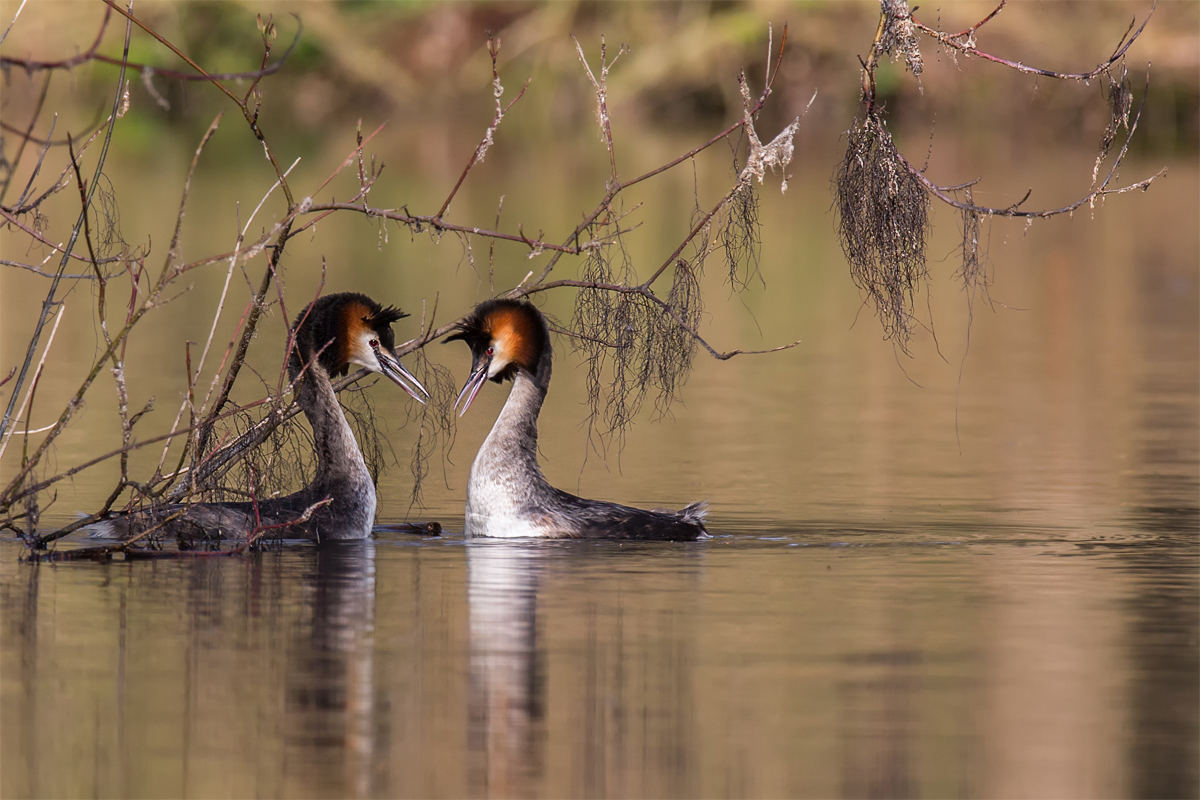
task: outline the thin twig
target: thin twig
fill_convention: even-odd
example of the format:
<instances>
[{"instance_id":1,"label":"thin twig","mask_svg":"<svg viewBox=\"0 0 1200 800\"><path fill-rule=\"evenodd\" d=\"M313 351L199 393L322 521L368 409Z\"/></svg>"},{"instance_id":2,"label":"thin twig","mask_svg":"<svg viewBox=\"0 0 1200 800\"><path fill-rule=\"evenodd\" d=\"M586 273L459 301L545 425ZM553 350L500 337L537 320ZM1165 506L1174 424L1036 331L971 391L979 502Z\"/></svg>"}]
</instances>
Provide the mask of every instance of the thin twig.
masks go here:
<instances>
[{"instance_id":1,"label":"thin twig","mask_svg":"<svg viewBox=\"0 0 1200 800\"><path fill-rule=\"evenodd\" d=\"M3 418L0 421L0 437L2 437L9 426L16 397L23 383L50 311L55 305L55 299L61 276L68 262L69 255L75 244L84 223L106 159L114 125L110 125L100 155L87 198L72 232L72 236L63 251L64 255L59 264L58 275L53 279L36 326L30 340L26 355ZM114 119L122 97L125 78L125 70L123 66L118 79L113 105L112 115ZM127 58L132 30L132 26L127 23L123 54ZM56 437L53 431L47 438L46 446Z\"/></svg>"},{"instance_id":2,"label":"thin twig","mask_svg":"<svg viewBox=\"0 0 1200 800\"><path fill-rule=\"evenodd\" d=\"M26 5L27 0L22 0L21 4L18 8L12 19L2 35L0 35L0 44L2 44Z\"/></svg>"},{"instance_id":3,"label":"thin twig","mask_svg":"<svg viewBox=\"0 0 1200 800\"><path fill-rule=\"evenodd\" d=\"M1144 20L1130 38L1124 40L1106 61L1099 63L1092 71L1084 73L1069 73L1050 70L1031 66L992 55L980 50L974 46L974 35L978 28L995 16L1003 7L1003 3L989 15L974 26L957 34L948 34L928 27L910 15L911 21L917 29L944 45L968 55L977 57L997 63L1019 72L1063 80L1087 81L1107 71L1124 55L1144 30L1156 8L1156 1Z\"/></svg>"},{"instance_id":4,"label":"thin twig","mask_svg":"<svg viewBox=\"0 0 1200 800\"><path fill-rule=\"evenodd\" d=\"M53 344L56 333L65 311L65 301L59 303L59 310L37 366L36 372L40 374L48 354ZM16 413L16 420L20 420L26 409L32 397L32 385ZM0 440L0 458L2 458L11 437L15 429L10 429ZM44 429L30 431L27 426L26 434L40 432ZM10 372L6 382L12 377L13 372ZM28 427L28 418L26 422Z\"/></svg>"},{"instance_id":5,"label":"thin twig","mask_svg":"<svg viewBox=\"0 0 1200 800\"><path fill-rule=\"evenodd\" d=\"M18 168L26 145L30 142L32 131L39 117L47 95L52 75L48 73L46 77L37 103L14 157L7 166L7 173L3 184L0 188L0 203L7 193L10 183ZM30 176L26 188L17 204L19 206L28 192L39 171L46 153L50 147L48 143L44 146L41 158ZM58 118L56 113L51 124L51 128L47 135L48 141Z\"/></svg>"},{"instance_id":6,"label":"thin twig","mask_svg":"<svg viewBox=\"0 0 1200 800\"><path fill-rule=\"evenodd\" d=\"M477 163L483 161L487 151L494 142L494 135L508 110L524 95L532 79L528 79L516 97L505 107L500 103L504 90L498 72L497 59L501 44L499 37L488 36L488 49L491 59L493 78L493 94L495 101L495 110L493 119L450 193L434 216L437 220L443 218L448 208L473 166Z\"/></svg>"},{"instance_id":7,"label":"thin twig","mask_svg":"<svg viewBox=\"0 0 1200 800\"><path fill-rule=\"evenodd\" d=\"M953 197L950 192L975 185L976 181L955 187L942 187L931 180L898 152L897 156L906 169L942 202L963 211L980 215L1016 218L1045 218L1070 213L1102 197L1112 194L1121 194L1137 190L1145 190L1156 180L1168 172L1165 167L1155 174L1135 183L1116 188L1108 188L1110 183L1117 175L1121 164L1128 151L1129 144L1136 130L1148 95L1145 91L1138 111L1130 125L1122 147L1103 181L1082 197L1067 205L1059 208L1026 211L1019 208L1031 194L1027 192L1023 199L1009 206L1001 208L975 205L971 202L963 202ZM1147 75L1147 90L1149 79Z\"/></svg>"}]
</instances>

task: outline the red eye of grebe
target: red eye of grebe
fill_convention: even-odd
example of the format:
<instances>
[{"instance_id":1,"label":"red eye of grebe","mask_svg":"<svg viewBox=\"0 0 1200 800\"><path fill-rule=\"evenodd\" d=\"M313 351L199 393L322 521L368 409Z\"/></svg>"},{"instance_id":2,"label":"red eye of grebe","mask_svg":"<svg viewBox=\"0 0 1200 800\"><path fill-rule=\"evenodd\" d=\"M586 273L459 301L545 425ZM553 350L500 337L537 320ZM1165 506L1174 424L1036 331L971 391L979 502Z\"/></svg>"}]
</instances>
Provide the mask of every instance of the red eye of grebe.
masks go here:
<instances>
[{"instance_id":1,"label":"red eye of grebe","mask_svg":"<svg viewBox=\"0 0 1200 800\"><path fill-rule=\"evenodd\" d=\"M494 353L494 348L490 346L489 346L486 351L487 356L492 356Z\"/></svg>"},{"instance_id":2,"label":"red eye of grebe","mask_svg":"<svg viewBox=\"0 0 1200 800\"><path fill-rule=\"evenodd\" d=\"M369 346L373 348L378 348L380 342L376 339L371 339L369 342Z\"/></svg>"}]
</instances>

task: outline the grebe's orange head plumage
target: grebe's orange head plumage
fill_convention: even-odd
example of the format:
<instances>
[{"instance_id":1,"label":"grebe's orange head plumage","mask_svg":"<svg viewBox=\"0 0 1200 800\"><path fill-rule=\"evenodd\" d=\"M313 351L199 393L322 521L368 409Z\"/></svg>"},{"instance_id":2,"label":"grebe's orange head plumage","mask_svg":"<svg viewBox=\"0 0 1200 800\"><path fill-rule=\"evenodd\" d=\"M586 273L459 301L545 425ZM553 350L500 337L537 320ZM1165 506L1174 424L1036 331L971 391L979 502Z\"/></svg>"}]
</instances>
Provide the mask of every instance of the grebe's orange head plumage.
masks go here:
<instances>
[{"instance_id":1,"label":"grebe's orange head plumage","mask_svg":"<svg viewBox=\"0 0 1200 800\"><path fill-rule=\"evenodd\" d=\"M391 324L409 315L394 307L385 307L365 295L357 293L338 293L323 296L301 311L294 324L295 344L289 360L289 371L293 380L305 366L316 361L330 376L345 375L352 364L385 375L417 400L424 402L418 391L428 397L428 393L400 362L395 352L395 340Z\"/></svg>"},{"instance_id":2,"label":"grebe's orange head plumage","mask_svg":"<svg viewBox=\"0 0 1200 800\"><path fill-rule=\"evenodd\" d=\"M478 306L459 326L458 331L446 337L445 341L464 340L471 349L473 358L471 373L458 399L463 405L460 414L464 414L485 380L490 380L499 383L507 379L514 379L522 368L544 383L548 375L548 359L551 349L548 327L542 314L529 302L509 299L487 300Z\"/></svg>"}]
</instances>

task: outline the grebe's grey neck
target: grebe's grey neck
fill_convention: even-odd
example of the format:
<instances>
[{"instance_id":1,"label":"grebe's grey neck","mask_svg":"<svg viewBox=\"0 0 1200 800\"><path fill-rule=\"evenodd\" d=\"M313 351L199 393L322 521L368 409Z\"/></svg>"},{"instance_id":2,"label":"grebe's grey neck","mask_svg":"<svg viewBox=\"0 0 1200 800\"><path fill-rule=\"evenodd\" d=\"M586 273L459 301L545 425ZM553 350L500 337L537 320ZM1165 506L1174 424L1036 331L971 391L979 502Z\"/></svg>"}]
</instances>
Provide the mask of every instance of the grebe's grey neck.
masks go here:
<instances>
[{"instance_id":1,"label":"grebe's grey neck","mask_svg":"<svg viewBox=\"0 0 1200 800\"><path fill-rule=\"evenodd\" d=\"M296 499L316 501L330 499L324 527L337 538L357 539L369 537L375 518L376 500L374 481L331 384L331 374L346 374L351 365L360 365L385 375L419 401L424 402L413 386L424 389L396 358L392 323L406 316L398 308L384 307L363 294L344 293L325 296L300 312L294 326L295 345L288 359L289 374L294 382L298 379L297 402L312 426L317 462L316 476L308 487L295 495Z\"/></svg>"},{"instance_id":2,"label":"grebe's grey neck","mask_svg":"<svg viewBox=\"0 0 1200 800\"><path fill-rule=\"evenodd\" d=\"M347 538L366 538L374 521L376 498L374 481L338 400L327 372L320 363L313 363L298 386L297 402L312 427L317 466L314 479L307 489L316 498L331 497L347 514L346 529L356 535Z\"/></svg>"},{"instance_id":3,"label":"grebe's grey neck","mask_svg":"<svg viewBox=\"0 0 1200 800\"><path fill-rule=\"evenodd\" d=\"M288 361L289 374L294 382L298 377L297 402L312 426L318 464L316 476L309 489L316 494L344 495L349 506L356 497L369 508L355 518L369 516L368 526L373 521L375 501L374 483L331 384L331 374L346 374L353 363L384 374L417 400L424 402L410 384L425 390L400 363L394 352L395 343L391 324L407 315L392 307L384 307L367 296L355 293L326 295L301 311L294 326L295 344Z\"/></svg>"},{"instance_id":4,"label":"grebe's grey neck","mask_svg":"<svg viewBox=\"0 0 1200 800\"><path fill-rule=\"evenodd\" d=\"M546 393L533 374L523 369L517 372L508 397L495 423L479 450L471 468L465 513L465 532L467 536L526 536L539 535L530 528L527 511L531 508L543 508L554 491L541 474L537 455L537 421Z\"/></svg>"},{"instance_id":5,"label":"grebe's grey neck","mask_svg":"<svg viewBox=\"0 0 1200 800\"><path fill-rule=\"evenodd\" d=\"M523 471L540 476L537 460L538 418L547 392L529 372L523 370L518 373L505 403L484 444L484 449L500 451L501 457L520 464Z\"/></svg>"}]
</instances>

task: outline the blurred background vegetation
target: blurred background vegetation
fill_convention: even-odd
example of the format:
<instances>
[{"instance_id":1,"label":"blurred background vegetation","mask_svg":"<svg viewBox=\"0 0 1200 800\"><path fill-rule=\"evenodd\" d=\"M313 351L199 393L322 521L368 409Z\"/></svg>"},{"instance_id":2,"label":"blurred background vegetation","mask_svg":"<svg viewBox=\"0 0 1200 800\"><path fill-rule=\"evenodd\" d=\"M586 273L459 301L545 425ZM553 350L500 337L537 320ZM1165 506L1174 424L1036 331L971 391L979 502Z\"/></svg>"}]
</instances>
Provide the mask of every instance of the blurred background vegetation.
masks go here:
<instances>
[{"instance_id":1,"label":"blurred background vegetation","mask_svg":"<svg viewBox=\"0 0 1200 800\"><path fill-rule=\"evenodd\" d=\"M574 34L591 54L602 35L632 48L610 79L615 118L625 123L711 130L740 113L735 74L744 65L756 84L764 75L768 24L774 24L776 43L786 23L788 48L776 94L763 122L776 129L801 110L815 88L819 97L805 121L806 129L837 135L850 126L859 98L858 56L867 51L879 16L877 3L804 1L688 2L340 2L243 2L138 3L137 13L212 72L256 70L252 55L261 49L254 14L273 14L280 30L276 55L290 43L299 16L305 31L286 67L266 85L264 115L301 140L368 107L378 118L363 120L368 129L384 119L419 125L421 117L464 123L472 135L491 116L486 37L492 31L502 38L501 74L511 92L529 77L537 88L505 127L520 135L545 126L564 135L592 126L593 104L570 37ZM878 89L899 132L928 137L932 126L948 134L1003 138L1016 145L1052 136L1072 139L1105 122L1099 90L1016 74L1002 66L950 56L924 41L926 68L920 84L897 63L883 66ZM1141 153L1183 154L1196 150L1200 113L1200 3L1162 3L1127 59L1139 90L1145 63L1152 62L1150 96L1135 147ZM1013 60L1057 70L1088 70L1111 52L1132 19L1149 13L1149 2L1015 2L980 31L980 48ZM105 7L99 3L66 2L28 10L5 49L10 56L69 57L90 42ZM135 149L158 135L160 126L188 127L197 137L225 100L202 84L158 79L155 90L170 104L169 114L157 113L156 100L142 86L117 145ZM921 6L915 14L928 25L957 32L982 18L995 5L990 1ZM81 97L106 97L116 68L100 65L80 70L71 88ZM135 36L131 59L167 69L187 68L149 37ZM38 88L6 75L7 112L15 111ZM119 23L113 23L104 52L119 56ZM3 15L9 18L19 4L5 0Z\"/></svg>"}]
</instances>

